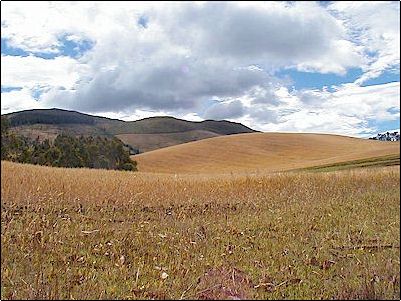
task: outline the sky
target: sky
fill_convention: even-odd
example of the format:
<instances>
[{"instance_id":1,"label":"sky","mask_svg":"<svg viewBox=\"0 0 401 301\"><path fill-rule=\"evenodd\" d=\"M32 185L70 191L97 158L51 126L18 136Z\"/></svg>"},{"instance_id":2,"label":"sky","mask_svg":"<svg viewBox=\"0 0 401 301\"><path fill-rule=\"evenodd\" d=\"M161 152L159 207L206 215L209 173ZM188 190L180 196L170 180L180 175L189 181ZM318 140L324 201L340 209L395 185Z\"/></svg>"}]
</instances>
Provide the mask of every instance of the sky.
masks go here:
<instances>
[{"instance_id":1,"label":"sky","mask_svg":"<svg viewBox=\"0 0 401 301\"><path fill-rule=\"evenodd\" d=\"M400 2L356 2L240 2L78 2L29 2L1 1L1 113L40 108L60 108L125 120L135 120L152 116L171 116L195 121L210 119L240 122L254 129L267 132L301 132L332 133L365 138L385 130L400 129Z\"/></svg>"}]
</instances>

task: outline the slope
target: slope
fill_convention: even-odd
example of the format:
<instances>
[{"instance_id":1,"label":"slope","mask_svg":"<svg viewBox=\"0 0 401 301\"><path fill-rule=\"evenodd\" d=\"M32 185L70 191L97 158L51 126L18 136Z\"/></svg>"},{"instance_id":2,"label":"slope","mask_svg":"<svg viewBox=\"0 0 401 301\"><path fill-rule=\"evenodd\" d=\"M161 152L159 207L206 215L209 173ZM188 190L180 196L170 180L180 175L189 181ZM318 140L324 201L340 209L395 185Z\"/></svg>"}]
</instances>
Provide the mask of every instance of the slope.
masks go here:
<instances>
[{"instance_id":1,"label":"slope","mask_svg":"<svg viewBox=\"0 0 401 301\"><path fill-rule=\"evenodd\" d=\"M230 136L222 136L165 148L133 156L138 163L138 170L148 172L175 173L219 173L242 172L268 172L281 171L335 163L394 154L399 154L399 142L385 142L361 139L343 136L322 134L265 133L253 133Z\"/></svg>"},{"instance_id":2,"label":"slope","mask_svg":"<svg viewBox=\"0 0 401 301\"><path fill-rule=\"evenodd\" d=\"M119 134L115 136L126 144L133 145L137 148L142 152L146 152L161 148L203 139L215 137L220 136L220 135L214 132L201 130L193 130L189 131L171 133L147 134Z\"/></svg>"},{"instance_id":3,"label":"slope","mask_svg":"<svg viewBox=\"0 0 401 301\"><path fill-rule=\"evenodd\" d=\"M90 115L78 112L58 109L36 109L17 112L3 115L9 119L13 132L35 139L39 136L39 139L54 139L59 133L68 133L72 135L85 135L116 136L125 143L142 152L159 148L222 135L228 135L242 133L251 133L257 132L239 123L231 122L224 120L220 121L208 120L197 122L183 120L167 116L151 117L133 121L125 121Z\"/></svg>"}]
</instances>

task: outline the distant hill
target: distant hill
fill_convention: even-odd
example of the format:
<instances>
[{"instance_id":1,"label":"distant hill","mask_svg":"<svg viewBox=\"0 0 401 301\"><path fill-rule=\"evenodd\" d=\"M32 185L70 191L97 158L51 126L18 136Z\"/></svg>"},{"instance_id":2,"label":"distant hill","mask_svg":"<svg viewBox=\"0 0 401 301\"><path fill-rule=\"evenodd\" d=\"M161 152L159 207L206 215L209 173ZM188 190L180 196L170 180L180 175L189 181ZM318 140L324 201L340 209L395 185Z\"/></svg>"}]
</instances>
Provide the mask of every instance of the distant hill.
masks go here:
<instances>
[{"instance_id":1,"label":"distant hill","mask_svg":"<svg viewBox=\"0 0 401 301\"><path fill-rule=\"evenodd\" d=\"M178 132L170 133L148 134L120 134L116 135L119 139L130 145L134 145L143 152L145 152L162 148L179 144L220 136L221 135L211 131L197 130L192 130L190 131Z\"/></svg>"},{"instance_id":2,"label":"distant hill","mask_svg":"<svg viewBox=\"0 0 401 301\"><path fill-rule=\"evenodd\" d=\"M92 116L73 111L68 111L59 109L55 109L43 110L39 109L37 110L29 110L12 113L4 115L8 117L11 126L16 126L30 124L28 125L35 124L83 124L94 125L96 117Z\"/></svg>"},{"instance_id":3,"label":"distant hill","mask_svg":"<svg viewBox=\"0 0 401 301\"><path fill-rule=\"evenodd\" d=\"M144 152L165 147L218 136L245 133L252 133L256 131L241 124L227 121L221 121L207 120L199 122L188 121L166 116L160 117L152 117L134 121L125 121L103 117L90 115L78 112L59 109L37 109L11 113L3 115L8 118L13 131L17 133L33 139L39 138L41 140L48 139L53 140L61 133L66 133L72 135L115 136L134 149Z\"/></svg>"},{"instance_id":4,"label":"distant hill","mask_svg":"<svg viewBox=\"0 0 401 301\"><path fill-rule=\"evenodd\" d=\"M392 155L398 158L399 163L400 146L399 142L383 142L337 135L319 134L283 133L252 133L230 136L222 136L169 147L133 156L139 171L163 173L228 173L233 172L258 173L281 171L325 165L355 160L369 159Z\"/></svg>"}]
</instances>

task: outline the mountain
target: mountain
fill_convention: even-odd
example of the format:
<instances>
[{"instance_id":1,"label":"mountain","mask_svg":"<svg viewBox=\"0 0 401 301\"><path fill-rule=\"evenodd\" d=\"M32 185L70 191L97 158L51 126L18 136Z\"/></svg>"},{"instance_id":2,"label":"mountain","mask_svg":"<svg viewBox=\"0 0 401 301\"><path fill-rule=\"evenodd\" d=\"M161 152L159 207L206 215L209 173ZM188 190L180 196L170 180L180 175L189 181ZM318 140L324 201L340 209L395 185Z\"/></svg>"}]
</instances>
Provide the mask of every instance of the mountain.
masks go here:
<instances>
[{"instance_id":1,"label":"mountain","mask_svg":"<svg viewBox=\"0 0 401 301\"><path fill-rule=\"evenodd\" d=\"M379 161L385 165L390 161L399 162L400 146L399 142L384 142L336 135L320 134L280 133L248 133L230 136L222 136L169 147L133 156L139 171L167 173L234 173L243 172L247 173L280 171L326 165L358 160L365 160L364 165L373 165ZM362 162L352 162L356 165Z\"/></svg>"},{"instance_id":2,"label":"mountain","mask_svg":"<svg viewBox=\"0 0 401 301\"><path fill-rule=\"evenodd\" d=\"M2 115L8 118L13 132L35 139L39 136L39 140L49 139L54 140L59 133L67 133L75 136L82 135L109 136L115 136L134 149L144 152L165 147L217 136L257 132L239 123L224 121L207 120L198 122L188 121L166 116L145 118L137 121L125 121L103 117L90 115L78 112L59 109L37 109L32 110L21 111Z\"/></svg>"}]
</instances>

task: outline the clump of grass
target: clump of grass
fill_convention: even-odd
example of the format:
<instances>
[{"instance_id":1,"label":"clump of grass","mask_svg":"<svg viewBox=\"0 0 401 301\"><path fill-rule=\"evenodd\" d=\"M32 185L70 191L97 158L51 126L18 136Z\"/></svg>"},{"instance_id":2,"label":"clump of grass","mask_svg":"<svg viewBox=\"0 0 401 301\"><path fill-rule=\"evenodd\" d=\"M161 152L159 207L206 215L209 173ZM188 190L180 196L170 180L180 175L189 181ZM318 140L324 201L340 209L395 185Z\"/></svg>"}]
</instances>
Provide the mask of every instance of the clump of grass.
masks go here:
<instances>
[{"instance_id":1,"label":"clump of grass","mask_svg":"<svg viewBox=\"0 0 401 301\"><path fill-rule=\"evenodd\" d=\"M219 176L165 175L98 170L53 168L1 162L1 299L182 299L201 298L248 297L258 299L297 299L368 298L400 299L400 170L396 167L375 168L322 173L292 173L268 175L223 175ZM232 288L225 271L237 271ZM220 290L207 290L212 281L221 284ZM209 272L211 279L204 277Z\"/></svg>"}]
</instances>

